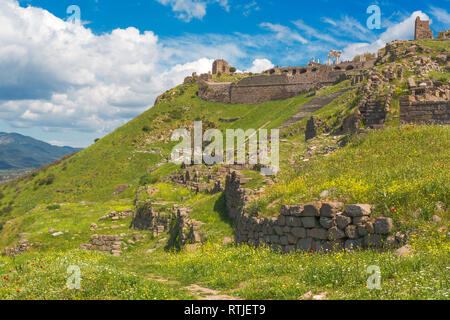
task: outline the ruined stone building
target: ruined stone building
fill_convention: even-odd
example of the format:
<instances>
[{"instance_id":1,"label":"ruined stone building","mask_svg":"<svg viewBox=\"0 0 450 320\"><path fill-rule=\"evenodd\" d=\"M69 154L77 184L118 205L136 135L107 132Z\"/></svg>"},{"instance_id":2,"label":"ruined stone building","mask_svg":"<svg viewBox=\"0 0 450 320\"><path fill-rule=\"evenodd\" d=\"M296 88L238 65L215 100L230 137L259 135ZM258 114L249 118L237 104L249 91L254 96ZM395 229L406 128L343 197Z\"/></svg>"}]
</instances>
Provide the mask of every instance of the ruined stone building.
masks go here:
<instances>
[{"instance_id":1,"label":"ruined stone building","mask_svg":"<svg viewBox=\"0 0 450 320\"><path fill-rule=\"evenodd\" d=\"M433 39L433 32L430 28L430 21L422 21L418 16L415 21L415 35L414 40L426 40Z\"/></svg>"},{"instance_id":2,"label":"ruined stone building","mask_svg":"<svg viewBox=\"0 0 450 320\"><path fill-rule=\"evenodd\" d=\"M199 83L199 97L208 101L236 104L259 104L268 101L287 99L309 91L318 89L326 85L332 85L346 79L361 79L361 70L374 65L375 59L362 62L345 62L334 65L326 65L315 63L308 66L300 67L276 67L268 70L259 75L250 76L240 80L236 83L230 82L225 82L203 81ZM215 60L213 67L213 73L216 72L221 60Z\"/></svg>"},{"instance_id":3,"label":"ruined stone building","mask_svg":"<svg viewBox=\"0 0 450 320\"><path fill-rule=\"evenodd\" d=\"M212 74L219 74L217 73L225 74L229 74L231 73L230 68L231 70L231 67L226 61L222 59L218 59L213 62L212 70Z\"/></svg>"}]
</instances>

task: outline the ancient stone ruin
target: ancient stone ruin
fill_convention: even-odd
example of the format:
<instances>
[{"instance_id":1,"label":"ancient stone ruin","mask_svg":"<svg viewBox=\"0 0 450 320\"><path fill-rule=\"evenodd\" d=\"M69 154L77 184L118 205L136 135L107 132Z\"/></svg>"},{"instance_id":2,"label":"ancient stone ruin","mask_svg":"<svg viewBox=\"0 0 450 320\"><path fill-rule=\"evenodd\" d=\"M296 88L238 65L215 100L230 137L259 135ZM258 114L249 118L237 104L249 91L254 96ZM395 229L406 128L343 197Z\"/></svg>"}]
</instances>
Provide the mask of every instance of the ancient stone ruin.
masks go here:
<instances>
[{"instance_id":1,"label":"ancient stone ruin","mask_svg":"<svg viewBox=\"0 0 450 320\"><path fill-rule=\"evenodd\" d=\"M433 32L430 28L430 21L423 21L419 18L421 17L416 17L415 24L415 33L414 40L428 40L433 39Z\"/></svg>"},{"instance_id":2,"label":"ancient stone ruin","mask_svg":"<svg viewBox=\"0 0 450 320\"><path fill-rule=\"evenodd\" d=\"M328 55L328 65L331 65L331 62L330 60L332 57L333 61L333 65L339 64L342 62L340 61L341 57L342 51L336 50L330 50L329 54Z\"/></svg>"},{"instance_id":3,"label":"ancient stone ruin","mask_svg":"<svg viewBox=\"0 0 450 320\"><path fill-rule=\"evenodd\" d=\"M122 254L122 247L123 241L122 243L123 238L118 235L99 235L95 234L91 236L91 243L87 244L81 244L80 247L81 250L94 250L111 253L113 256L118 256Z\"/></svg>"},{"instance_id":4,"label":"ancient stone ruin","mask_svg":"<svg viewBox=\"0 0 450 320\"><path fill-rule=\"evenodd\" d=\"M293 205L282 205L279 217L273 218L261 218L245 213L244 208L249 195L250 191L242 188L238 175L234 172L227 176L225 192L226 203L230 217L235 220L235 242L258 246L264 245L285 252L296 250L320 252L343 249L352 250L359 248L391 248L401 246L405 241L405 236L400 233L392 234L394 227L392 218L385 217L371 218L371 206L367 204L345 204L335 201L327 201Z\"/></svg>"},{"instance_id":5,"label":"ancient stone ruin","mask_svg":"<svg viewBox=\"0 0 450 320\"><path fill-rule=\"evenodd\" d=\"M189 218L188 215L191 209L187 208L183 208L173 209L177 212L155 212L152 207L149 201L142 201L137 203L136 208L136 213L133 217L132 222L130 227L134 229L151 231L154 237L157 237L167 231L170 237L167 244L168 248L176 247L179 248L186 244L200 242L201 238L198 230L202 223Z\"/></svg>"},{"instance_id":6,"label":"ancient stone ruin","mask_svg":"<svg viewBox=\"0 0 450 320\"><path fill-rule=\"evenodd\" d=\"M230 74L232 73L231 70L232 67L226 61L222 59L218 59L213 62L212 69L212 73L213 75L221 73L222 74Z\"/></svg>"},{"instance_id":7,"label":"ancient stone ruin","mask_svg":"<svg viewBox=\"0 0 450 320\"><path fill-rule=\"evenodd\" d=\"M263 75L249 76L235 83L227 82L199 81L199 89L198 96L203 99L209 101L234 104L258 104L269 101L287 99L312 90L316 90L324 86L333 85L347 79L353 79L353 77L359 76L362 70L368 67L373 66L375 59L371 59L367 61L353 62L345 62L334 65L329 65L315 64L303 67L273 68L264 72Z\"/></svg>"}]
</instances>

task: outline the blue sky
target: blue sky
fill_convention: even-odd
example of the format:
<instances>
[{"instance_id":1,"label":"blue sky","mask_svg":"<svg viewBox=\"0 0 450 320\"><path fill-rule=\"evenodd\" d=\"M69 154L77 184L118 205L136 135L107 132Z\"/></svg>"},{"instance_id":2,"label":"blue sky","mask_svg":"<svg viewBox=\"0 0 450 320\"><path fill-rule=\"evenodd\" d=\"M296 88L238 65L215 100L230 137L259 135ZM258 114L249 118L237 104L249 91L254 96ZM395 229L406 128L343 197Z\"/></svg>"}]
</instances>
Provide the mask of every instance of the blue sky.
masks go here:
<instances>
[{"instance_id":1,"label":"blue sky","mask_svg":"<svg viewBox=\"0 0 450 320\"><path fill-rule=\"evenodd\" d=\"M387 42L396 39L411 39L413 35L412 27L415 16L430 19L433 31L450 29L449 0L417 1L355 1L251 0L247 1L227 0L28 0L2 0L0 4L0 108L0 131L17 132L60 145L87 146L96 138L103 136L152 106L156 95L182 82L183 78L193 72L208 72L214 58L224 58L241 71L261 71L275 65L289 66L306 64L313 56L324 62L330 49L341 49L345 60L363 52L375 52ZM366 12L369 5L378 5L381 11L381 29L368 29L366 23L370 15ZM69 5L77 5L80 9L82 25L67 22Z\"/></svg>"}]
</instances>

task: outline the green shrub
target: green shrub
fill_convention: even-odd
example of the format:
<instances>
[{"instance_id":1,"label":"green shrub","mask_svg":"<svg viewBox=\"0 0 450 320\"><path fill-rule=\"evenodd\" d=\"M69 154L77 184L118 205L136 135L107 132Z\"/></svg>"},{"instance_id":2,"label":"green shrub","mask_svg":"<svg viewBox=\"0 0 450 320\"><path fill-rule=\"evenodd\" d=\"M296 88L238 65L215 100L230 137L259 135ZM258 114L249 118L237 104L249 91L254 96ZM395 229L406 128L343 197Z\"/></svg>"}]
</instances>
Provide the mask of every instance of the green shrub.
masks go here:
<instances>
[{"instance_id":1,"label":"green shrub","mask_svg":"<svg viewBox=\"0 0 450 320\"><path fill-rule=\"evenodd\" d=\"M150 174L146 174L142 176L141 175L139 182L139 184L143 186L144 185L153 184L157 182L158 180L158 178L156 177L154 177Z\"/></svg>"},{"instance_id":2,"label":"green shrub","mask_svg":"<svg viewBox=\"0 0 450 320\"><path fill-rule=\"evenodd\" d=\"M62 207L58 204L51 204L53 205L48 205L47 208L49 210L56 210L61 208Z\"/></svg>"},{"instance_id":3,"label":"green shrub","mask_svg":"<svg viewBox=\"0 0 450 320\"><path fill-rule=\"evenodd\" d=\"M41 186L42 185L51 185L54 181L55 178L54 174L49 174L49 175L43 178L37 180L36 183Z\"/></svg>"},{"instance_id":4,"label":"green shrub","mask_svg":"<svg viewBox=\"0 0 450 320\"><path fill-rule=\"evenodd\" d=\"M149 132L151 130L150 127L145 125L144 127L143 125L142 131L147 132Z\"/></svg>"}]
</instances>

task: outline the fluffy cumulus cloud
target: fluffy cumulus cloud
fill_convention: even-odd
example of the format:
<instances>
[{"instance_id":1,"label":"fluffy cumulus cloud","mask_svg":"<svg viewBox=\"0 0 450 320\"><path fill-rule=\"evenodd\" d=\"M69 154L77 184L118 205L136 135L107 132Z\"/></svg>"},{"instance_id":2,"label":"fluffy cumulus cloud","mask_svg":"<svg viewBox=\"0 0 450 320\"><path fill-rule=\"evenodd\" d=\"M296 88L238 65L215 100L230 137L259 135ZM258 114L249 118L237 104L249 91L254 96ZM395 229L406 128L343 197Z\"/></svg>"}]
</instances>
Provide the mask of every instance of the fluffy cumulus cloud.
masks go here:
<instances>
[{"instance_id":1,"label":"fluffy cumulus cloud","mask_svg":"<svg viewBox=\"0 0 450 320\"><path fill-rule=\"evenodd\" d=\"M380 49L384 47L388 42L399 39L413 39L414 35L414 29L415 21L416 17L420 17L423 20L429 20L429 18L426 14L421 11L416 11L407 18L400 23L394 24L389 27L375 40L371 42L355 43L349 45L344 48L342 55L343 59L351 59L355 56L360 54L369 52L372 53L376 53Z\"/></svg>"},{"instance_id":2,"label":"fluffy cumulus cloud","mask_svg":"<svg viewBox=\"0 0 450 320\"><path fill-rule=\"evenodd\" d=\"M158 2L166 6L170 6L173 12L175 12L177 17L182 20L188 22L194 18L198 19L202 19L206 14L207 5L211 3L217 3L221 6L227 11L229 11L229 7L228 0L155 0Z\"/></svg>"},{"instance_id":3,"label":"fluffy cumulus cloud","mask_svg":"<svg viewBox=\"0 0 450 320\"><path fill-rule=\"evenodd\" d=\"M97 36L84 27L65 22L42 9L32 7L22 8L14 0L3 0L0 4L0 68L0 118L15 127L33 127L108 132L150 107L158 94L182 82L184 77L193 72L207 72L211 70L212 60L198 56L187 62L176 63L181 50L162 45L155 34L149 31L141 33L135 28L119 29Z\"/></svg>"},{"instance_id":4,"label":"fluffy cumulus cloud","mask_svg":"<svg viewBox=\"0 0 450 320\"><path fill-rule=\"evenodd\" d=\"M252 65L247 71L247 72L258 73L265 71L274 67L270 60L263 58L265 59L256 59L254 60Z\"/></svg>"}]
</instances>

